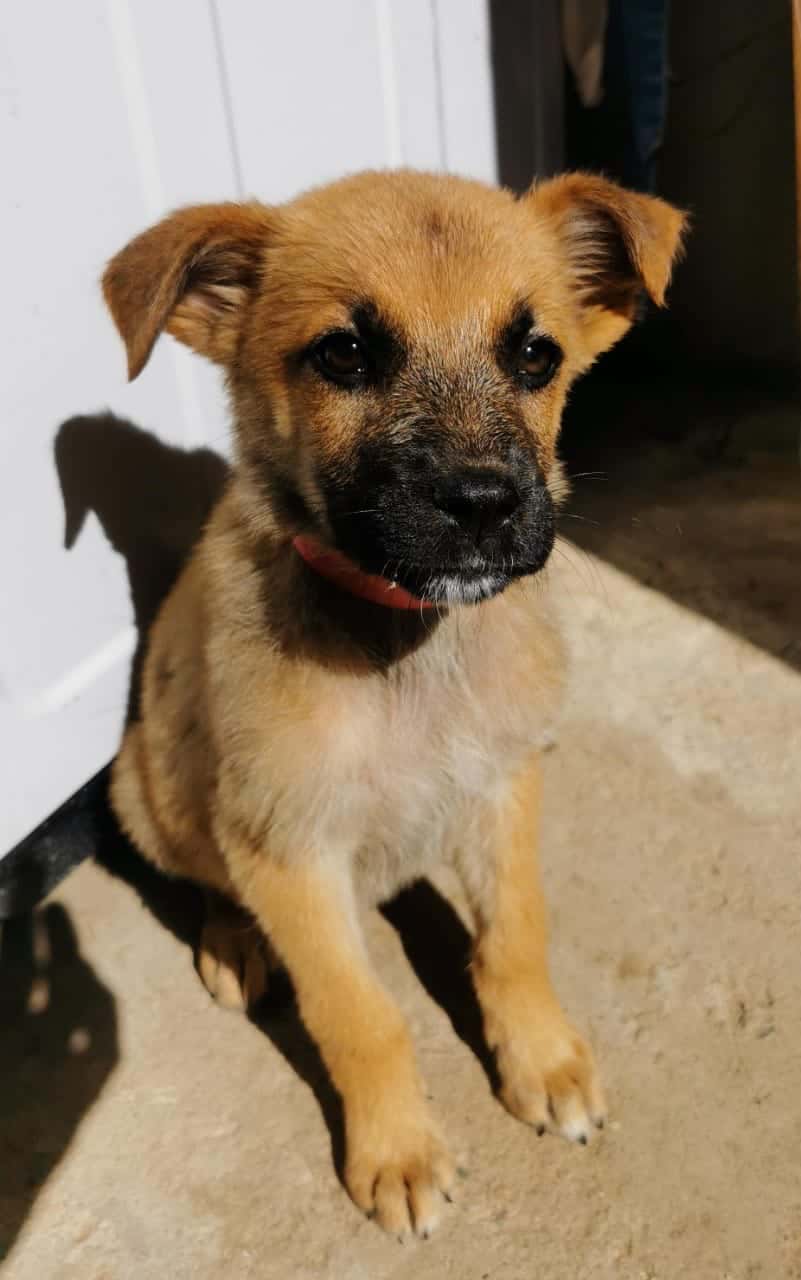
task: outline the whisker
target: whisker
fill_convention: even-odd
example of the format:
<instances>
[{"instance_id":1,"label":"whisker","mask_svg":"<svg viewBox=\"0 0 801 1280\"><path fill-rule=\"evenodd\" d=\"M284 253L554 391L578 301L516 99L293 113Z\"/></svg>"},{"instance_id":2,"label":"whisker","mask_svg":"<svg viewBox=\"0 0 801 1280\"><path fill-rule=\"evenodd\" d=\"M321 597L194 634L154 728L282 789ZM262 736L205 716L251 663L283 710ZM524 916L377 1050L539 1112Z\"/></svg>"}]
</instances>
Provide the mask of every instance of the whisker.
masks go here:
<instances>
[{"instance_id":1,"label":"whisker","mask_svg":"<svg viewBox=\"0 0 801 1280\"><path fill-rule=\"evenodd\" d=\"M569 558L561 547L555 544L553 550L554 554L559 555L574 571L578 573L574 562ZM575 603L576 597L575 592L571 583L565 580L563 586L570 596L571 600ZM586 584L579 573L580 580L586 588Z\"/></svg>"},{"instance_id":2,"label":"whisker","mask_svg":"<svg viewBox=\"0 0 801 1280\"><path fill-rule=\"evenodd\" d=\"M590 572L590 583L580 571L575 562L567 552L564 540L557 537L554 545L554 549L576 573L585 589L603 597L605 604L608 608L610 603L604 581L597 567L589 555L580 547L573 543L566 544L583 559Z\"/></svg>"},{"instance_id":3,"label":"whisker","mask_svg":"<svg viewBox=\"0 0 801 1280\"><path fill-rule=\"evenodd\" d=\"M574 513L566 512L561 512L558 519L571 519L590 524L600 528L600 522L592 518L585 517Z\"/></svg>"}]
</instances>

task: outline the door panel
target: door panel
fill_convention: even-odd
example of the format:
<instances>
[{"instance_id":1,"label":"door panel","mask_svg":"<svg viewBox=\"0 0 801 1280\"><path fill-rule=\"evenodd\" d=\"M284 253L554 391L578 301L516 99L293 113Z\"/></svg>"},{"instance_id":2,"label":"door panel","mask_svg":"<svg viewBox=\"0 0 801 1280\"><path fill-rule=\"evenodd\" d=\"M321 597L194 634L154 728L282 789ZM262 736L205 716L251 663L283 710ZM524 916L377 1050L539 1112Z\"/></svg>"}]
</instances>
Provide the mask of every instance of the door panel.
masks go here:
<instances>
[{"instance_id":1,"label":"door panel","mask_svg":"<svg viewBox=\"0 0 801 1280\"><path fill-rule=\"evenodd\" d=\"M402 162L403 140L394 69L392 18L404 7L370 0L341 0L336 4L285 6L280 23L276 23L274 6L218 4L217 10L244 190L268 201L283 201L307 187L338 177L343 171L381 167ZM420 11L414 0L409 8Z\"/></svg>"},{"instance_id":2,"label":"door panel","mask_svg":"<svg viewBox=\"0 0 801 1280\"><path fill-rule=\"evenodd\" d=\"M437 23L437 39L443 139L443 165L450 171L470 176L495 183L497 172L490 51L489 15L486 0L434 0Z\"/></svg>"}]
</instances>

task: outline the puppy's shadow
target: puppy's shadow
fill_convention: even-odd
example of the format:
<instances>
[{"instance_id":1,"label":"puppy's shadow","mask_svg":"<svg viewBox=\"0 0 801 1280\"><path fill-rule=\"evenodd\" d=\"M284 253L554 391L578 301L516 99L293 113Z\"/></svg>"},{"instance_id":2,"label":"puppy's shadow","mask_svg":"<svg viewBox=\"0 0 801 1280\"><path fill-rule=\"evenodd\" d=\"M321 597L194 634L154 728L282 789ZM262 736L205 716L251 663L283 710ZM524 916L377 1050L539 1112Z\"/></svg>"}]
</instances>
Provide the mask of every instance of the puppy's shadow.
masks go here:
<instances>
[{"instance_id":1,"label":"puppy's shadow","mask_svg":"<svg viewBox=\"0 0 801 1280\"><path fill-rule=\"evenodd\" d=\"M142 641L162 602L180 572L226 482L229 468L222 458L207 447L188 451L165 443L127 420L109 412L71 417L59 426L54 443L55 461L65 509L65 547L73 548L91 511L96 516L111 546L125 559L139 645L132 675L129 715L135 714Z\"/></svg>"},{"instance_id":2,"label":"puppy's shadow","mask_svg":"<svg viewBox=\"0 0 801 1280\"><path fill-rule=\"evenodd\" d=\"M0 1206L0 1271L43 1189L63 1159L84 1117L91 1112L119 1060L118 1019L115 997L82 954L71 915L63 904L53 901L33 914L26 913L0 923ZM12 1255L9 1278L15 1269Z\"/></svg>"}]
</instances>

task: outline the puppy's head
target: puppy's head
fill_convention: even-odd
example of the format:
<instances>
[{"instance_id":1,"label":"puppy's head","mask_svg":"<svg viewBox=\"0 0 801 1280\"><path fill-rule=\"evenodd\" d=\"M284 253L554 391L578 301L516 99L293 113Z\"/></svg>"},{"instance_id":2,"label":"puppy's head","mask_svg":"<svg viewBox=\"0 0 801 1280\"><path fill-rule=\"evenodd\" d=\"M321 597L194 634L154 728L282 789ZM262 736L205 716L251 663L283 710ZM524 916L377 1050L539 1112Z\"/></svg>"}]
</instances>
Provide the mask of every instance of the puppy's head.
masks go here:
<instances>
[{"instance_id":1,"label":"puppy's head","mask_svg":"<svg viewBox=\"0 0 801 1280\"><path fill-rule=\"evenodd\" d=\"M658 199L628 192L601 178L576 173L536 185L523 197L450 177L397 172L359 175L302 196L287 206L220 205L181 210L136 239L111 262L103 279L105 296L127 347L131 378L141 371L162 329L225 367L233 400L239 465L250 516L257 526L285 536L307 535L339 551L368 573L391 577L420 598L454 604L481 599L543 566L553 543L553 509L563 487L555 447L565 395L572 381L630 328L644 293L661 305L682 233L683 215Z\"/></svg>"}]
</instances>

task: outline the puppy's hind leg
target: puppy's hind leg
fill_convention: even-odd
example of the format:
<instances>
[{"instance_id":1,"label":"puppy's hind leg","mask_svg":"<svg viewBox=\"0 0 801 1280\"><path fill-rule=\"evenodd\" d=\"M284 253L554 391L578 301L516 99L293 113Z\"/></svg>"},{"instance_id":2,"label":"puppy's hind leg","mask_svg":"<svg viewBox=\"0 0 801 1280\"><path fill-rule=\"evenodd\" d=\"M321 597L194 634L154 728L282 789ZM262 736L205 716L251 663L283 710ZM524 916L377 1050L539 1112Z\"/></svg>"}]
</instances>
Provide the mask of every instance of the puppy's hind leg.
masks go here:
<instances>
[{"instance_id":1,"label":"puppy's hind leg","mask_svg":"<svg viewBox=\"0 0 801 1280\"><path fill-rule=\"evenodd\" d=\"M252 916L229 899L211 890L205 890L206 916L201 935L196 958L198 973L209 992L224 1008L240 1011L252 1009L267 993L270 973L279 967L279 962L269 942Z\"/></svg>"}]
</instances>

